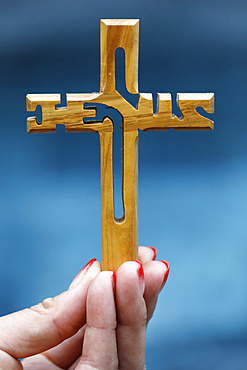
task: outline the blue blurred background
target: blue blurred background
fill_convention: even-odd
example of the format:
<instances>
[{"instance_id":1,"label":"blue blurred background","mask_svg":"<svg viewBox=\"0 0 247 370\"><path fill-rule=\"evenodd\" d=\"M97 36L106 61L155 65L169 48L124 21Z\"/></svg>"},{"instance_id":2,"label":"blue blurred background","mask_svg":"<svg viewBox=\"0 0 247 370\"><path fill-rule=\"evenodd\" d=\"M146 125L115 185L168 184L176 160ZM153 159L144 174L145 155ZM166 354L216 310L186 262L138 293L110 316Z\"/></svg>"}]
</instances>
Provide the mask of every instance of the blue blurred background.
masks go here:
<instances>
[{"instance_id":1,"label":"blue blurred background","mask_svg":"<svg viewBox=\"0 0 247 370\"><path fill-rule=\"evenodd\" d=\"M241 370L247 367L247 189L247 134L245 109L247 93L247 2L239 0L176 1L166 0L85 1L73 0L32 1L0 0L0 162L1 170L0 193L0 238L1 244L0 275L0 315L6 314L37 303L47 297L56 295L68 287L71 280L87 261L93 257L100 259L100 214L99 139L97 134L67 134L59 126L56 134L26 135L26 117L34 114L26 112L24 96L28 93L62 93L62 105L66 105L65 92L99 92L100 71L99 40L100 18L140 18L140 31L139 91L153 93L172 92L174 113L180 115L175 102L176 92L214 92L216 96L215 111L211 118L215 121L215 131L195 132L140 132L139 169L139 244L156 246L159 259L167 259L171 265L171 273L147 332L147 367L151 369L208 369ZM116 212L121 214L120 197L120 150L115 150ZM117 89L124 94L124 54L117 50ZM115 123L120 125L119 115L113 111ZM116 133L115 141L120 147L120 139Z\"/></svg>"}]
</instances>

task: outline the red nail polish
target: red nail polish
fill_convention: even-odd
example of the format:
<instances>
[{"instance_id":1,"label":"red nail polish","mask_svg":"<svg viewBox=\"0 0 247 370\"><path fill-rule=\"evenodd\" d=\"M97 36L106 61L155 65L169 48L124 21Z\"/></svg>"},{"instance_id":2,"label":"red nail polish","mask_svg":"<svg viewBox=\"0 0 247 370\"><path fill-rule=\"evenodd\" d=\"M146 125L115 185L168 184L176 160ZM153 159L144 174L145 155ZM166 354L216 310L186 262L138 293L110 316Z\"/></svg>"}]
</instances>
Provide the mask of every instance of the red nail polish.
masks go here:
<instances>
[{"instance_id":1,"label":"red nail polish","mask_svg":"<svg viewBox=\"0 0 247 370\"><path fill-rule=\"evenodd\" d=\"M153 260L155 260L157 255L157 249L155 247L149 246L151 247L148 247L152 249L154 253Z\"/></svg>"},{"instance_id":2,"label":"red nail polish","mask_svg":"<svg viewBox=\"0 0 247 370\"><path fill-rule=\"evenodd\" d=\"M112 271L112 280L113 288L114 298L116 294L116 275L114 271Z\"/></svg>"},{"instance_id":3,"label":"red nail polish","mask_svg":"<svg viewBox=\"0 0 247 370\"><path fill-rule=\"evenodd\" d=\"M170 265L167 261L163 260L160 261L165 264L167 268L167 271L166 271L163 283L161 289L163 288L167 280L170 270Z\"/></svg>"},{"instance_id":4,"label":"red nail polish","mask_svg":"<svg viewBox=\"0 0 247 370\"><path fill-rule=\"evenodd\" d=\"M96 258L94 258L90 260L79 272L73 280L69 287L70 288L74 288L80 281L79 277L83 272L85 274L90 267L96 260Z\"/></svg>"},{"instance_id":5,"label":"red nail polish","mask_svg":"<svg viewBox=\"0 0 247 370\"><path fill-rule=\"evenodd\" d=\"M74 280L78 278L76 277L80 277L79 276L82 272L83 271L88 269L93 263L94 262L96 261L96 258L94 258L90 260L79 272L74 279Z\"/></svg>"},{"instance_id":6,"label":"red nail polish","mask_svg":"<svg viewBox=\"0 0 247 370\"><path fill-rule=\"evenodd\" d=\"M135 262L137 262L139 266L138 271L139 276L140 280L144 280L144 272L143 267L140 261L136 260Z\"/></svg>"},{"instance_id":7,"label":"red nail polish","mask_svg":"<svg viewBox=\"0 0 247 370\"><path fill-rule=\"evenodd\" d=\"M134 262L138 263L139 267L138 265L138 269L139 281L142 295L144 292L145 287L144 278L144 272L143 267L140 261L137 260Z\"/></svg>"}]
</instances>

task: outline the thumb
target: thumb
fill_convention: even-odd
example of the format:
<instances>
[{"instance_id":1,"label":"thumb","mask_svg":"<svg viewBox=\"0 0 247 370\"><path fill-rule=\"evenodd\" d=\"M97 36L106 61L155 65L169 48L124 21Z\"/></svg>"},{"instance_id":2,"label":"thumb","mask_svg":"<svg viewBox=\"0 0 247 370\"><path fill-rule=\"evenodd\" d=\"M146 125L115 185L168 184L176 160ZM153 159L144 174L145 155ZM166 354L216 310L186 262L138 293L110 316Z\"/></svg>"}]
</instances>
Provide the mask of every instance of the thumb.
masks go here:
<instances>
[{"instance_id":1,"label":"thumb","mask_svg":"<svg viewBox=\"0 0 247 370\"><path fill-rule=\"evenodd\" d=\"M101 270L99 262L93 259L83 268L73 281L68 290L53 298L48 298L41 303L28 309L23 310L0 318L0 349L16 359L31 356L49 349L57 345L74 334L85 324L86 302L87 292L91 282L94 278Z\"/></svg>"}]
</instances>

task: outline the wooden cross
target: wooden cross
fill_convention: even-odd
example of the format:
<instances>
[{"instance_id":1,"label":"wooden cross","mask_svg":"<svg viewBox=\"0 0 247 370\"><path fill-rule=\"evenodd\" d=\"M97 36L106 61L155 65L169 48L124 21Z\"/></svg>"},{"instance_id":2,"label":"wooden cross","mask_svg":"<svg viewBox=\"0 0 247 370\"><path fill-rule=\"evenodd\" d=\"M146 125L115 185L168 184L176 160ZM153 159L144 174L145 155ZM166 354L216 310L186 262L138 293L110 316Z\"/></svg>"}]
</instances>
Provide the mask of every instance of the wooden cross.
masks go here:
<instances>
[{"instance_id":1,"label":"wooden cross","mask_svg":"<svg viewBox=\"0 0 247 370\"><path fill-rule=\"evenodd\" d=\"M214 93L177 93L177 101L182 114L181 119L172 114L172 106L171 93L158 93L157 113L153 115L153 105L152 94L146 93L140 93L137 109L127 102L115 89L115 50L120 47L125 50L125 73L126 87L129 93L138 94L138 61L139 39L139 20L119 20L101 20L101 80L99 93L66 94L67 98L67 107L56 107L60 102L60 94L27 94L27 111L35 111L38 104L42 107L42 122L38 123L36 117L28 117L27 122L27 133L44 132L56 132L56 124L64 124L66 132L96 132L100 134L101 157L101 224L102 246L102 270L115 270L125 261L138 259L138 130L146 131L151 130L168 130L172 128L176 130L200 130L213 129L213 122L202 116L196 111L197 106L203 107L206 112L214 113ZM83 118L96 116L95 108L86 109L83 103L100 103L116 109L121 113L123 120L122 124L123 136L123 183L122 187L124 214L122 218L118 219L114 216L113 185L113 123L110 118L106 118L101 122L85 123Z\"/></svg>"}]
</instances>

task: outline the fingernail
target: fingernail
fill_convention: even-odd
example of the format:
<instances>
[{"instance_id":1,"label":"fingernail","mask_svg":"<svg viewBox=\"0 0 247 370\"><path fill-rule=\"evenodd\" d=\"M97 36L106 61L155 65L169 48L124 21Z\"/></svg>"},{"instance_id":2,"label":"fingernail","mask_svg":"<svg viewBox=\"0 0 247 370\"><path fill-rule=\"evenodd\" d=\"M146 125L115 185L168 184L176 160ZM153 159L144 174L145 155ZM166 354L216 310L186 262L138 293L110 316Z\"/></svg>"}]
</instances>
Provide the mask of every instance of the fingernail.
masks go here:
<instances>
[{"instance_id":1,"label":"fingernail","mask_svg":"<svg viewBox=\"0 0 247 370\"><path fill-rule=\"evenodd\" d=\"M161 291L164 286L168 278L168 277L170 270L170 265L167 261L163 260L160 261L165 264L167 268L167 270L165 274L164 280L162 284L161 289Z\"/></svg>"},{"instance_id":2,"label":"fingernail","mask_svg":"<svg viewBox=\"0 0 247 370\"><path fill-rule=\"evenodd\" d=\"M112 272L112 282L113 288L114 298L116 295L116 275L114 271L110 271Z\"/></svg>"},{"instance_id":3,"label":"fingernail","mask_svg":"<svg viewBox=\"0 0 247 370\"><path fill-rule=\"evenodd\" d=\"M138 269L139 281L141 292L142 296L143 295L145 288L144 273L143 267L140 261L137 260L134 262L138 263Z\"/></svg>"},{"instance_id":4,"label":"fingernail","mask_svg":"<svg viewBox=\"0 0 247 370\"><path fill-rule=\"evenodd\" d=\"M78 284L79 278L82 274L82 273L85 274L91 266L96 260L96 258L94 258L90 260L79 272L73 280L72 283L71 283L69 288L76 286Z\"/></svg>"},{"instance_id":5,"label":"fingernail","mask_svg":"<svg viewBox=\"0 0 247 370\"><path fill-rule=\"evenodd\" d=\"M149 246L151 247L148 247L152 249L154 253L153 260L155 260L157 255L157 249L155 247Z\"/></svg>"}]
</instances>

